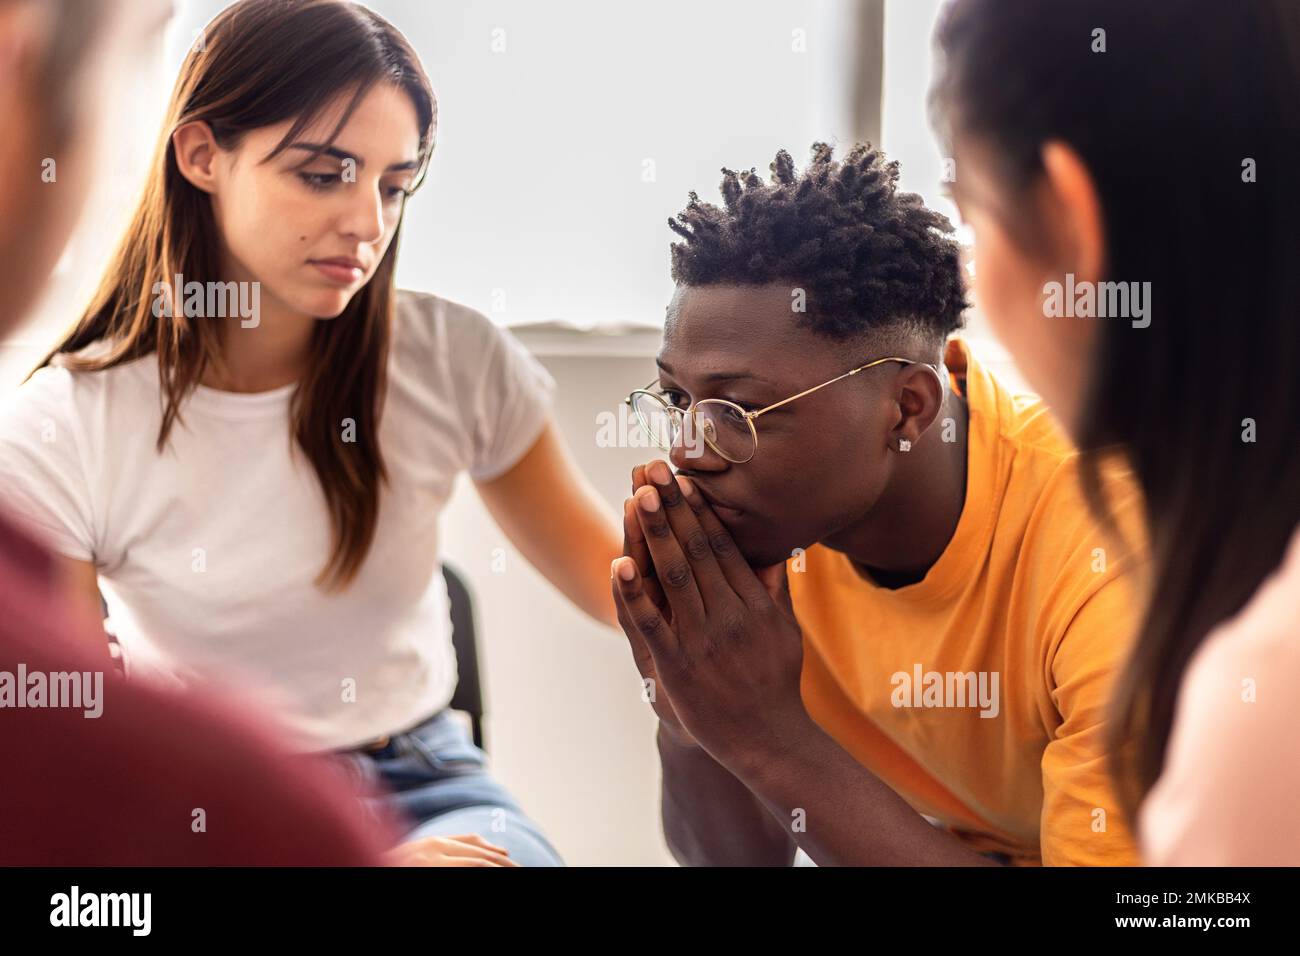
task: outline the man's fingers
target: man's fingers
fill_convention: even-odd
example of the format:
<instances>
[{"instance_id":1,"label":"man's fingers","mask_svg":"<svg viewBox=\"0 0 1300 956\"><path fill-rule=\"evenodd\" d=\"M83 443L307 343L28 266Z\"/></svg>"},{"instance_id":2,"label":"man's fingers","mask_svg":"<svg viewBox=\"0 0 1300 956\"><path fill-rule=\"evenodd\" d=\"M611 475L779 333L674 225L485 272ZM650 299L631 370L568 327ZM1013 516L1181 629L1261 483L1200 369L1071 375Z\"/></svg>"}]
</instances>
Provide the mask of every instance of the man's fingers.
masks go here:
<instances>
[{"instance_id":1,"label":"man's fingers","mask_svg":"<svg viewBox=\"0 0 1300 956\"><path fill-rule=\"evenodd\" d=\"M793 608L786 563L783 562L755 570L755 574L776 607L784 614L792 620L797 619Z\"/></svg>"},{"instance_id":2,"label":"man's fingers","mask_svg":"<svg viewBox=\"0 0 1300 956\"><path fill-rule=\"evenodd\" d=\"M640 488L634 496L636 514L644 534L655 568L655 575L671 609L674 623L704 620L705 606L690 562L679 544L662 505L658 491L653 485Z\"/></svg>"},{"instance_id":3,"label":"man's fingers","mask_svg":"<svg viewBox=\"0 0 1300 956\"><path fill-rule=\"evenodd\" d=\"M644 679L654 675L653 657L645 640L640 634L627 607L616 572L612 567L611 572L611 585L618 621L628 640L637 670Z\"/></svg>"},{"instance_id":4,"label":"man's fingers","mask_svg":"<svg viewBox=\"0 0 1300 956\"><path fill-rule=\"evenodd\" d=\"M643 580L630 558L624 557L616 558L612 567L616 604L621 622L630 639L638 637L643 641L652 658L657 653L677 651L676 638L671 627L645 591ZM633 640L633 653L637 653L636 644Z\"/></svg>"},{"instance_id":5,"label":"man's fingers","mask_svg":"<svg viewBox=\"0 0 1300 956\"><path fill-rule=\"evenodd\" d=\"M633 499L629 498L624 501L624 553L636 563L639 572L645 580L644 585L653 602L662 609L667 607L666 600L655 576L654 566L643 530L636 515Z\"/></svg>"},{"instance_id":6,"label":"man's fingers","mask_svg":"<svg viewBox=\"0 0 1300 956\"><path fill-rule=\"evenodd\" d=\"M679 475L676 480L685 500L692 510L710 545L714 558L732 589L751 607L761 606L767 595L766 589L737 547L730 533L690 479Z\"/></svg>"},{"instance_id":7,"label":"man's fingers","mask_svg":"<svg viewBox=\"0 0 1300 956\"><path fill-rule=\"evenodd\" d=\"M624 518L625 552L635 560L639 571L645 580L644 585L653 602L667 615L669 611L666 598L658 582L655 567L648 548L643 530L637 518L634 499L625 499ZM648 484L645 473L645 463L635 465L632 471L632 485L633 495L640 488Z\"/></svg>"},{"instance_id":8,"label":"man's fingers","mask_svg":"<svg viewBox=\"0 0 1300 956\"><path fill-rule=\"evenodd\" d=\"M691 506L683 496L680 486L666 462L657 460L646 465L645 476L658 493L662 508L679 546L690 564L696 581L696 585L704 601L706 611L722 605L733 593L715 558L711 545Z\"/></svg>"}]
</instances>

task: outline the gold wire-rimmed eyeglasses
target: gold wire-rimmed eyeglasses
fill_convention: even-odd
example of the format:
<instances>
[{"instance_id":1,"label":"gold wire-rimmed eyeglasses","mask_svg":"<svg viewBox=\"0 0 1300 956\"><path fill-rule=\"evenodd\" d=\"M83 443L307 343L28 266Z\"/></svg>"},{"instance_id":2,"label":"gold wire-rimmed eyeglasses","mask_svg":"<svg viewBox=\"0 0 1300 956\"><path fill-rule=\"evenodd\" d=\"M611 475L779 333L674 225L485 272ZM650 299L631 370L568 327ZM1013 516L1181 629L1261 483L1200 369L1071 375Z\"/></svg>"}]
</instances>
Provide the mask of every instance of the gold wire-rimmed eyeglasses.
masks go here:
<instances>
[{"instance_id":1,"label":"gold wire-rimmed eyeglasses","mask_svg":"<svg viewBox=\"0 0 1300 956\"><path fill-rule=\"evenodd\" d=\"M757 452L758 440L755 419L766 413L872 367L892 362L908 365L921 364L934 370L942 382L942 374L937 366L899 357L884 357L867 363L820 384L760 409L748 410L726 399L704 399L684 409L669 403L663 395L651 390L657 383L651 382L644 388L634 390L624 401L633 412L640 426L656 446L670 452L690 423L684 446L688 457L700 457L704 450L693 438L697 431L708 447L728 461L739 464L749 462Z\"/></svg>"}]
</instances>

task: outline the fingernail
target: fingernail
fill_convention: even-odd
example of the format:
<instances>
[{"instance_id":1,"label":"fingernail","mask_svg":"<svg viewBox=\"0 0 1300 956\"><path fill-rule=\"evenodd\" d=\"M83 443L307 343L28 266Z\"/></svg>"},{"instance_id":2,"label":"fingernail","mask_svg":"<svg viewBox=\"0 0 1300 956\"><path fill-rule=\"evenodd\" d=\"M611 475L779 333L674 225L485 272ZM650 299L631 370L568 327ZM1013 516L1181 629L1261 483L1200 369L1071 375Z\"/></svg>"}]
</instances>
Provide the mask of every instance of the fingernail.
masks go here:
<instances>
[{"instance_id":1,"label":"fingernail","mask_svg":"<svg viewBox=\"0 0 1300 956\"><path fill-rule=\"evenodd\" d=\"M658 512L660 505L659 496L655 488L648 486L643 486L635 496L640 507L645 511L651 513Z\"/></svg>"},{"instance_id":2,"label":"fingernail","mask_svg":"<svg viewBox=\"0 0 1300 956\"><path fill-rule=\"evenodd\" d=\"M635 575L635 567L630 559L623 558L616 561L616 567L618 575L621 579L627 582L632 581Z\"/></svg>"},{"instance_id":3,"label":"fingernail","mask_svg":"<svg viewBox=\"0 0 1300 956\"><path fill-rule=\"evenodd\" d=\"M682 494L689 498L695 497L695 489L693 483L689 478L681 475L677 475L676 480Z\"/></svg>"},{"instance_id":4,"label":"fingernail","mask_svg":"<svg viewBox=\"0 0 1300 956\"><path fill-rule=\"evenodd\" d=\"M617 558L611 562L610 573L610 579L613 580L615 576L618 566L619 559Z\"/></svg>"},{"instance_id":5,"label":"fingernail","mask_svg":"<svg viewBox=\"0 0 1300 956\"><path fill-rule=\"evenodd\" d=\"M667 485L671 480L671 474L666 463L661 460L656 460L648 466L647 471L654 483L660 485Z\"/></svg>"}]
</instances>

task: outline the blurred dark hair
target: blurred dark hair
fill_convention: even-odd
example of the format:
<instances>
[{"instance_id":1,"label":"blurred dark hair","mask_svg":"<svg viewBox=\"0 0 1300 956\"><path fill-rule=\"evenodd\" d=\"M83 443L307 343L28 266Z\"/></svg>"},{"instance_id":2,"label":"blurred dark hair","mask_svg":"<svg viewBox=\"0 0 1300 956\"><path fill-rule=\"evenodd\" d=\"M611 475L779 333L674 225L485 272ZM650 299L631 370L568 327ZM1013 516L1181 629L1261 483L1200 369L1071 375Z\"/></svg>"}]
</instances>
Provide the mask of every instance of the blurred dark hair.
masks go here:
<instances>
[{"instance_id":1,"label":"blurred dark hair","mask_svg":"<svg viewBox=\"0 0 1300 956\"><path fill-rule=\"evenodd\" d=\"M1013 237L1030 243L1036 223L1026 220L1026 198L1041 174L1041 146L1060 140L1078 152L1093 177L1104 215L1107 279L1151 282L1151 322L1143 329L1119 319L1100 320L1077 439L1084 454L1086 490L1095 507L1102 507L1098 467L1108 448L1123 448L1143 489L1152 555L1152 589L1131 658L1117 682L1110 732L1118 792L1131 813L1160 774L1185 664L1212 629L1239 611L1280 560L1300 517L1300 237L1297 231L1300 100L1300 5L1292 0L1137 2L1133 0L956 0L942 17L936 36L940 70L931 98L937 125L959 152L961 141L980 141L997 159L1004 200L1000 213ZM1255 442L1243 441L1245 418L1255 422ZM1095 30L1104 30L1105 52L1093 52ZM1245 161L1253 161L1258 181L1246 182Z\"/></svg>"}]
</instances>

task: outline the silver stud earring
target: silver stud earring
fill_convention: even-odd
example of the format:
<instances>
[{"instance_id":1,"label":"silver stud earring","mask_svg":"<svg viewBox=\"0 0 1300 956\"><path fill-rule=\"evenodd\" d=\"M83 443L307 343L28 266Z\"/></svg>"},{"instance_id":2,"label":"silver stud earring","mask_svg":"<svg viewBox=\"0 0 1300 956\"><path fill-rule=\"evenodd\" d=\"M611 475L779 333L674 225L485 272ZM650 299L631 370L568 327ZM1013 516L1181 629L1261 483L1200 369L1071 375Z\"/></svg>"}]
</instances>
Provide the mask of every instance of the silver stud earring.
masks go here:
<instances>
[{"instance_id":1,"label":"silver stud earring","mask_svg":"<svg viewBox=\"0 0 1300 956\"><path fill-rule=\"evenodd\" d=\"M908 452L911 447L911 442L906 439L899 439L899 445L898 450L901 452Z\"/></svg>"}]
</instances>

